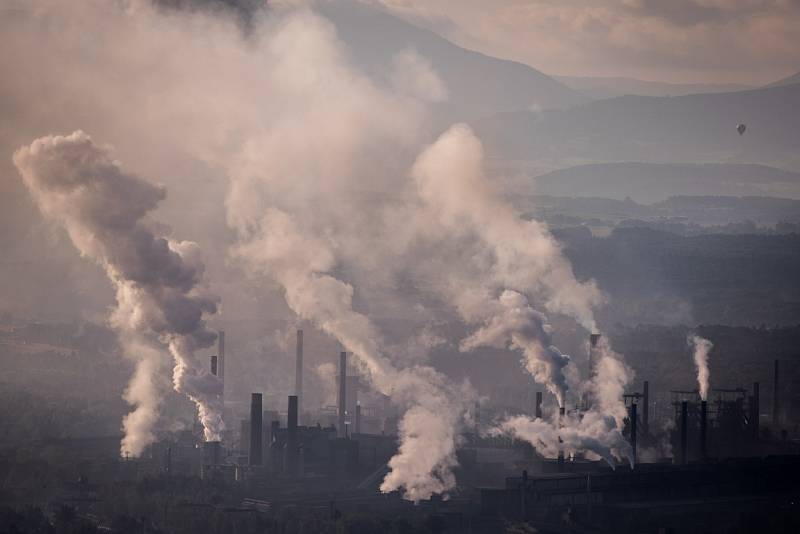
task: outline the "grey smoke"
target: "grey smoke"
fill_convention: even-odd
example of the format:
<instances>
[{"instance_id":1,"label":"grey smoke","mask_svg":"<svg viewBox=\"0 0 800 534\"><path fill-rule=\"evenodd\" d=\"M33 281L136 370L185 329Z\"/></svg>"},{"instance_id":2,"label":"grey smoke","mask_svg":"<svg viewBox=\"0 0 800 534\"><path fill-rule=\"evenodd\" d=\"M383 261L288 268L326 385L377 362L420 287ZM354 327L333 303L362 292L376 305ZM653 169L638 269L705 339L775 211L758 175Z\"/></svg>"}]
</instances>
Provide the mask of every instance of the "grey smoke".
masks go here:
<instances>
[{"instance_id":1,"label":"grey smoke","mask_svg":"<svg viewBox=\"0 0 800 534\"><path fill-rule=\"evenodd\" d=\"M337 340L354 358L374 389L391 397L402 410L400 451L383 486L385 491L399 489L414 501L451 490L458 437L473 398L468 385L455 384L421 363L435 339L410 340L414 354L409 362L399 347L416 333L402 332L402 342L386 341L378 317L390 305L415 318L418 300L436 298L447 305L430 309L435 321L450 322L452 309L475 333L462 342L465 348L476 342L513 346L525 355L527 369L565 399L570 393L565 383L616 391L619 383L574 379L574 365L554 347L545 314L566 314L593 331L593 310L604 298L592 282L578 282L545 225L521 219L482 173L481 144L465 125L456 126L428 149L430 113L426 106L458 88L440 86L423 58L402 52L390 67L394 89L382 89L352 64L332 25L309 10L276 9L257 23L256 38L243 42L237 27L197 12L178 14L168 23L146 6L130 11L100 0L90 3L52 3L41 9L68 30L53 38L43 17L7 29L15 48L33 51L19 68L37 72L69 72L45 87L65 87L93 102L83 113L110 122L116 144L187 156L231 180L225 211L237 239L231 255L247 267L253 286L277 287L293 312ZM613 416L584 418L585 443L605 454L615 448L617 406ZM98 28L90 55L81 48L86 28ZM71 98L53 90L44 100L70 104ZM413 288L399 297L399 280L413 280ZM97 79L98 64L119 74ZM611 362L601 376L621 370ZM152 158L136 158L136 165L148 165ZM95 113L94 102L103 103L103 113ZM158 168L172 168L170 158Z\"/></svg>"},{"instance_id":2,"label":"grey smoke","mask_svg":"<svg viewBox=\"0 0 800 534\"><path fill-rule=\"evenodd\" d=\"M523 352L527 371L554 394L560 406L565 406L570 374L577 372L569 358L552 345L550 328L544 315L529 304L533 299L550 312L569 315L590 332L595 332L594 309L605 300L593 282L579 282L555 240L543 224L522 219L484 177L482 145L467 125L455 125L424 151L417 160L412 171L420 196L429 210L429 215L440 227L430 235L442 234L451 239L465 239L478 242L476 248L470 249L473 270L448 271L455 283L442 285L441 294L458 310L464 321L480 324L479 328L461 343L462 350L470 350L482 345L503 347L507 344ZM579 385L591 393L594 402L587 412L557 421L532 420L524 416L506 418L495 429L527 440L546 455L557 454L560 439L571 452L582 452L602 457L611 463L614 458L630 458L630 447L620 433L626 412L621 396L632 377L632 372L602 337L593 376Z\"/></svg>"},{"instance_id":3,"label":"grey smoke","mask_svg":"<svg viewBox=\"0 0 800 534\"><path fill-rule=\"evenodd\" d=\"M146 345L147 337L154 334L168 347L175 360L173 380L175 391L187 394L195 403L208 440L218 439L223 427L220 401L221 383L195 359L195 351L212 345L217 335L206 327L205 317L216 312L217 299L209 293L203 278L204 268L196 243L173 240L162 236L147 216L166 195L165 189L121 170L109 148L98 146L83 132L77 131L67 136L45 136L18 150L13 159L32 197L43 214L64 227L81 254L102 266L116 290L117 306L112 315L112 323L119 329L126 353L136 361L136 372L124 396L135 408L125 419L122 453L137 456L153 441L152 426L156 419L161 397L155 376L160 366L159 350Z\"/></svg>"}]
</instances>

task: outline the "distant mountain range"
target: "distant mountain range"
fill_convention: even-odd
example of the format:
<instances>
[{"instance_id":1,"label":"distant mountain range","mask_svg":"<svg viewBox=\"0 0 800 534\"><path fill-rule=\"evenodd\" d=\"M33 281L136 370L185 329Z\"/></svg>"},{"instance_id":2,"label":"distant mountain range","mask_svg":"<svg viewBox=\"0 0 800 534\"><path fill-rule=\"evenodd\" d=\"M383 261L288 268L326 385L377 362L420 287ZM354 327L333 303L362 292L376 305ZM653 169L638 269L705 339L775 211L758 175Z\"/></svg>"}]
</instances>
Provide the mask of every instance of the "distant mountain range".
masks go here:
<instances>
[{"instance_id":1,"label":"distant mountain range","mask_svg":"<svg viewBox=\"0 0 800 534\"><path fill-rule=\"evenodd\" d=\"M800 107L800 84L726 93L711 93L672 97L626 96L597 101L565 110L541 112L521 111L494 114L472 124L484 140L490 157L502 160L530 162L535 166L563 167L592 162L640 161L662 163L760 163L800 171L800 122L797 118ZM741 137L736 131L737 123L746 123L747 131Z\"/></svg>"},{"instance_id":2,"label":"distant mountain range","mask_svg":"<svg viewBox=\"0 0 800 534\"><path fill-rule=\"evenodd\" d=\"M624 162L582 165L555 171L535 178L535 190L537 194L559 196L590 197L601 197L621 200L629 198L642 203L656 203L675 196L697 195L770 196L800 199L800 173L790 172L762 165L746 164L660 164L636 162Z\"/></svg>"},{"instance_id":3,"label":"distant mountain range","mask_svg":"<svg viewBox=\"0 0 800 534\"><path fill-rule=\"evenodd\" d=\"M484 116L498 112L534 109L561 109L587 102L588 98L537 70L521 63L496 58L462 48L432 32L413 25L379 8L358 2L321 3L314 8L335 23L340 37L348 46L356 64L378 79L385 78L395 55L405 50L413 49L429 61L448 89L450 99L441 105L452 119L461 120Z\"/></svg>"},{"instance_id":4,"label":"distant mountain range","mask_svg":"<svg viewBox=\"0 0 800 534\"><path fill-rule=\"evenodd\" d=\"M779 80L768 85L767 87L772 87L783 86L787 85L800 84L800 71L794 74L785 78Z\"/></svg>"},{"instance_id":5,"label":"distant mountain range","mask_svg":"<svg viewBox=\"0 0 800 534\"><path fill-rule=\"evenodd\" d=\"M656 96L681 96L690 94L731 92L751 89L755 87L739 84L685 84L647 81L622 77L593 77L553 76L556 80L573 89L593 99L604 99L627 95Z\"/></svg>"}]
</instances>

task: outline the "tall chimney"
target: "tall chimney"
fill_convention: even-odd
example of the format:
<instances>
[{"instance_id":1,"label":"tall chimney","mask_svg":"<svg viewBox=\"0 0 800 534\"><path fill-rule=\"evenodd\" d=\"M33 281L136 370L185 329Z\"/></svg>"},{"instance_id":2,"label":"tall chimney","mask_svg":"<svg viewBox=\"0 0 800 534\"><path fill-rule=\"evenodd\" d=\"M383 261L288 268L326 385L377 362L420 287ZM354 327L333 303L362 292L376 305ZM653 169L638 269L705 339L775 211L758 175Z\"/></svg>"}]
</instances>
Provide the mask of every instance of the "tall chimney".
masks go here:
<instances>
[{"instance_id":1,"label":"tall chimney","mask_svg":"<svg viewBox=\"0 0 800 534\"><path fill-rule=\"evenodd\" d=\"M632 403L630 407L630 442L632 450L633 460L634 466L637 462L637 416L638 418L637 409L637 403Z\"/></svg>"},{"instance_id":2,"label":"tall chimney","mask_svg":"<svg viewBox=\"0 0 800 534\"><path fill-rule=\"evenodd\" d=\"M250 425L250 434L249 463L251 466L262 465L262 419L263 415L262 408L262 393L252 393L251 398Z\"/></svg>"},{"instance_id":3,"label":"tall chimney","mask_svg":"<svg viewBox=\"0 0 800 534\"><path fill-rule=\"evenodd\" d=\"M680 424L680 460L683 465L688 464L688 401L681 401Z\"/></svg>"},{"instance_id":4,"label":"tall chimney","mask_svg":"<svg viewBox=\"0 0 800 534\"><path fill-rule=\"evenodd\" d=\"M357 434L361 434L361 425L362 413L362 409L360 404L356 404L355 424L355 428L354 432Z\"/></svg>"},{"instance_id":5,"label":"tall chimney","mask_svg":"<svg viewBox=\"0 0 800 534\"><path fill-rule=\"evenodd\" d=\"M563 447L563 441L560 434L558 438L559 442L559 447L557 461L558 468L558 472L564 472L565 458ZM561 406L559 409L559 428L563 428L564 424L563 419L565 415L565 407Z\"/></svg>"},{"instance_id":6,"label":"tall chimney","mask_svg":"<svg viewBox=\"0 0 800 534\"><path fill-rule=\"evenodd\" d=\"M219 465L221 462L221 443L218 441L207 441L203 443L203 461L204 465Z\"/></svg>"},{"instance_id":7,"label":"tall chimney","mask_svg":"<svg viewBox=\"0 0 800 534\"><path fill-rule=\"evenodd\" d=\"M643 388L643 398L642 421L642 427L643 435L647 436L649 433L649 381L644 381Z\"/></svg>"},{"instance_id":8,"label":"tall chimney","mask_svg":"<svg viewBox=\"0 0 800 534\"><path fill-rule=\"evenodd\" d=\"M700 404L700 452L701 460L705 461L707 458L707 400L702 400Z\"/></svg>"},{"instance_id":9,"label":"tall chimney","mask_svg":"<svg viewBox=\"0 0 800 534\"><path fill-rule=\"evenodd\" d=\"M780 416L779 393L779 361L776 359L774 362L774 374L773 397L773 426L778 427L780 423Z\"/></svg>"},{"instance_id":10,"label":"tall chimney","mask_svg":"<svg viewBox=\"0 0 800 534\"><path fill-rule=\"evenodd\" d=\"M212 355L210 360L211 374L217 376L218 374L218 356L216 355Z\"/></svg>"},{"instance_id":11,"label":"tall chimney","mask_svg":"<svg viewBox=\"0 0 800 534\"><path fill-rule=\"evenodd\" d=\"M595 362L595 357L594 352L601 337L601 334L597 333L591 333L590 336L589 361L589 368L590 376L593 375Z\"/></svg>"},{"instance_id":12,"label":"tall chimney","mask_svg":"<svg viewBox=\"0 0 800 534\"><path fill-rule=\"evenodd\" d=\"M338 437L342 438L346 437L345 419L346 407L346 389L347 367L347 353L343 351L340 353L339 374L339 388L338 411L338 427L337 429Z\"/></svg>"},{"instance_id":13,"label":"tall chimney","mask_svg":"<svg viewBox=\"0 0 800 534\"><path fill-rule=\"evenodd\" d=\"M298 432L298 397L294 395L288 397L287 437L287 441L286 445L287 449L287 461L286 470L292 477L298 474L298 451L299 447Z\"/></svg>"},{"instance_id":14,"label":"tall chimney","mask_svg":"<svg viewBox=\"0 0 800 534\"><path fill-rule=\"evenodd\" d=\"M302 408L303 386L303 329L297 329L296 350L296 364L295 387L295 395L297 396L298 410L298 414Z\"/></svg>"},{"instance_id":15,"label":"tall chimney","mask_svg":"<svg viewBox=\"0 0 800 534\"><path fill-rule=\"evenodd\" d=\"M753 403L751 421L753 433L753 439L758 439L760 431L759 427L760 421L760 386L759 382L754 382L753 387L753 397L752 395Z\"/></svg>"},{"instance_id":16,"label":"tall chimney","mask_svg":"<svg viewBox=\"0 0 800 534\"><path fill-rule=\"evenodd\" d=\"M542 392L537 390L536 394L535 417L538 418L542 418Z\"/></svg>"}]
</instances>

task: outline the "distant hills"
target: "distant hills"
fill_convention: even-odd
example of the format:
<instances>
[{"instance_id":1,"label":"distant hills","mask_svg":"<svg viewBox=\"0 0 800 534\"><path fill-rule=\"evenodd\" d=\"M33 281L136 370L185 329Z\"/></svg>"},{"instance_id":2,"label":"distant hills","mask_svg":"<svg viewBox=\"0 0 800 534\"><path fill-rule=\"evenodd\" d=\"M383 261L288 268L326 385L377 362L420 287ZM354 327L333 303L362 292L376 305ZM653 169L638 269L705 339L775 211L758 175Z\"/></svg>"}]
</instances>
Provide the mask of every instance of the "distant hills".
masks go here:
<instances>
[{"instance_id":1,"label":"distant hills","mask_svg":"<svg viewBox=\"0 0 800 534\"><path fill-rule=\"evenodd\" d=\"M800 173L790 172L763 165L745 164L662 164L635 162L623 162L580 165L548 173L535 178L535 190L537 194L558 196L601 197L622 200L628 197L640 203L655 203L674 196L704 195L757 196L773 196L800 199Z\"/></svg>"},{"instance_id":2,"label":"distant hills","mask_svg":"<svg viewBox=\"0 0 800 534\"><path fill-rule=\"evenodd\" d=\"M627 95L656 96L681 96L689 94L731 92L751 89L755 87L738 84L685 84L648 81L622 77L593 77L553 76L556 80L573 89L593 99L604 99Z\"/></svg>"},{"instance_id":3,"label":"distant hills","mask_svg":"<svg viewBox=\"0 0 800 534\"><path fill-rule=\"evenodd\" d=\"M500 112L533 109L560 109L587 102L588 98L537 70L521 63L499 59L462 48L432 32L413 25L377 7L357 2L321 3L314 8L334 23L341 38L348 46L356 64L377 78L386 78L394 55L411 48L428 60L447 87L449 94L448 101L440 105L451 119L462 120L484 116Z\"/></svg>"},{"instance_id":4,"label":"distant hills","mask_svg":"<svg viewBox=\"0 0 800 534\"><path fill-rule=\"evenodd\" d=\"M774 87L783 86L787 85L800 84L800 70L799 72L770 84L766 87Z\"/></svg>"},{"instance_id":5,"label":"distant hills","mask_svg":"<svg viewBox=\"0 0 800 534\"><path fill-rule=\"evenodd\" d=\"M797 119L800 106L800 85L787 85L738 92L697 94L678 97L626 96L597 101L566 110L538 113L527 111L499 113L472 123L484 140L490 157L502 160L533 162L540 166L562 167L591 162L638 161L665 163L761 163L800 171L800 123ZM747 132L741 137L735 130L737 123L747 123Z\"/></svg>"}]
</instances>

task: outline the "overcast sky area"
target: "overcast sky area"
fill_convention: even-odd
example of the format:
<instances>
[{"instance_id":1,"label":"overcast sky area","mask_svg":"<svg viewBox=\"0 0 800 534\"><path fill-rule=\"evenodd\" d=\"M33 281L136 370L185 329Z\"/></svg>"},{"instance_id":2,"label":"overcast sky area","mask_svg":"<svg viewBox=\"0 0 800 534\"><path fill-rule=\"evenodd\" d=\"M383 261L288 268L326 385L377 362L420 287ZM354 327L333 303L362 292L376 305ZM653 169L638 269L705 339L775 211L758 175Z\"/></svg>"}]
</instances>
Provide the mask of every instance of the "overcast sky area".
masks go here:
<instances>
[{"instance_id":1,"label":"overcast sky area","mask_svg":"<svg viewBox=\"0 0 800 534\"><path fill-rule=\"evenodd\" d=\"M622 76L657 81L687 83L735 83L761 85L800 71L800 1L794 0L492 0L380 0L396 13L425 26L463 46L489 54L526 63L549 74L577 76Z\"/></svg>"}]
</instances>

